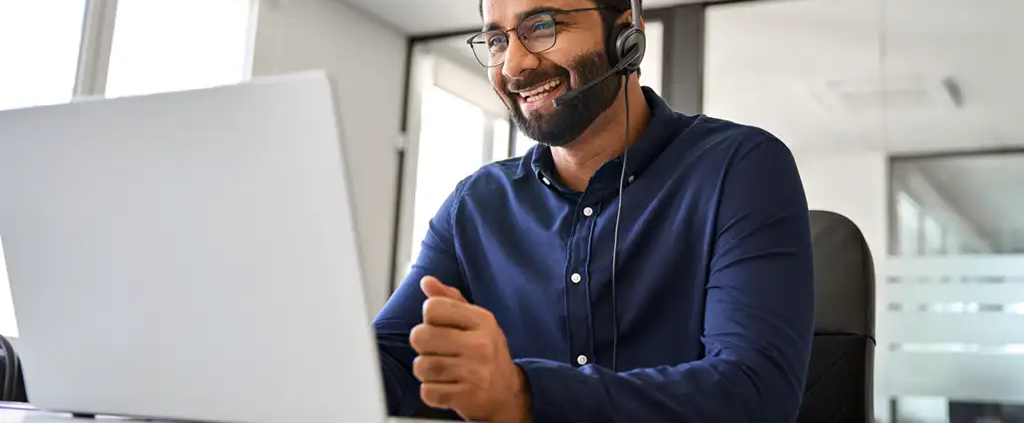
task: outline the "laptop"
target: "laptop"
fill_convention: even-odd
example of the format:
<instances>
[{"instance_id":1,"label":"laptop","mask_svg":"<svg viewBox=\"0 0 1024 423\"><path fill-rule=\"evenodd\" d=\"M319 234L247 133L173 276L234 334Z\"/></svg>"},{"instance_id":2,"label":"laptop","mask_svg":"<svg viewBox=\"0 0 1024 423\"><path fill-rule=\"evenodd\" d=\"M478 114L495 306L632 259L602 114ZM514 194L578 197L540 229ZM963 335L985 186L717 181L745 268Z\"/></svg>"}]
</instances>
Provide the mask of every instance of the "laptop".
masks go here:
<instances>
[{"instance_id":1,"label":"laptop","mask_svg":"<svg viewBox=\"0 0 1024 423\"><path fill-rule=\"evenodd\" d=\"M349 187L331 83L323 72L310 72L192 91L94 101L0 112L0 227L19 331L18 345L29 397L35 407L51 411L177 420L243 423L368 422L387 420L378 357L364 294Z\"/></svg>"}]
</instances>

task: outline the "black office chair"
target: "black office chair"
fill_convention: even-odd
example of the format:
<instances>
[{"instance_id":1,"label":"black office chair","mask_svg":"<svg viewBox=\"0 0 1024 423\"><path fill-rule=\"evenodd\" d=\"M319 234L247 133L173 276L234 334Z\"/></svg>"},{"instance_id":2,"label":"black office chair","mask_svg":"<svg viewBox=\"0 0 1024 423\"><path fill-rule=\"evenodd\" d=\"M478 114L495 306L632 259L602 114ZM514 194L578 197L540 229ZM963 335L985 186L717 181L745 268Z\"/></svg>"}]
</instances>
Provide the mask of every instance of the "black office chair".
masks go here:
<instances>
[{"instance_id":1,"label":"black office chair","mask_svg":"<svg viewBox=\"0 0 1024 423\"><path fill-rule=\"evenodd\" d=\"M797 423L864 423L873 421L873 361L875 345L875 280L872 256L863 235L857 226L847 218L832 212L812 211L810 215L815 266L816 320L810 367L802 406Z\"/></svg>"},{"instance_id":2,"label":"black office chair","mask_svg":"<svg viewBox=\"0 0 1024 423\"><path fill-rule=\"evenodd\" d=\"M10 342L0 334L0 401L5 402L20 402L24 403L28 402L25 386L23 373L21 367L21 361Z\"/></svg>"}]
</instances>

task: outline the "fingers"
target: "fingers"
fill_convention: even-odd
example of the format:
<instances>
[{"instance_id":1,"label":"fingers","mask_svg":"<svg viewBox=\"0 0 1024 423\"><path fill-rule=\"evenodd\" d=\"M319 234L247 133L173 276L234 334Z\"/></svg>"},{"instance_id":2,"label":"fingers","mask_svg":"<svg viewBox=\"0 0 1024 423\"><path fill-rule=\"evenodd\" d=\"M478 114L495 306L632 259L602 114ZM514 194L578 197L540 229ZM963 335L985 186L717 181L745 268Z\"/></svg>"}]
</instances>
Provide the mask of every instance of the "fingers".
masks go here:
<instances>
[{"instance_id":1,"label":"fingers","mask_svg":"<svg viewBox=\"0 0 1024 423\"><path fill-rule=\"evenodd\" d=\"M468 302L462 295L458 289L445 285L435 277L427 276L421 279L421 289L428 298L446 298L467 304Z\"/></svg>"},{"instance_id":2,"label":"fingers","mask_svg":"<svg viewBox=\"0 0 1024 423\"><path fill-rule=\"evenodd\" d=\"M428 298L423 305L423 320L426 325L439 326L468 330L477 329L487 322L487 314L480 309L467 303L442 297Z\"/></svg>"},{"instance_id":3,"label":"fingers","mask_svg":"<svg viewBox=\"0 0 1024 423\"><path fill-rule=\"evenodd\" d=\"M423 383L420 387L420 396L424 403L432 408L441 409L457 409L461 408L461 404L467 401L468 395L472 393L472 387L465 383Z\"/></svg>"},{"instance_id":4,"label":"fingers","mask_svg":"<svg viewBox=\"0 0 1024 423\"><path fill-rule=\"evenodd\" d=\"M410 334L410 344L416 352L422 355L432 355L453 357L463 355L468 349L467 344L467 340L471 335L470 333L457 329L422 324L414 327Z\"/></svg>"},{"instance_id":5,"label":"fingers","mask_svg":"<svg viewBox=\"0 0 1024 423\"><path fill-rule=\"evenodd\" d=\"M460 365L460 358L455 357L435 356L425 356L421 355L416 358L413 363L413 374L420 381L424 383L452 384L463 382L469 382L472 380L467 373L468 371L466 365Z\"/></svg>"}]
</instances>

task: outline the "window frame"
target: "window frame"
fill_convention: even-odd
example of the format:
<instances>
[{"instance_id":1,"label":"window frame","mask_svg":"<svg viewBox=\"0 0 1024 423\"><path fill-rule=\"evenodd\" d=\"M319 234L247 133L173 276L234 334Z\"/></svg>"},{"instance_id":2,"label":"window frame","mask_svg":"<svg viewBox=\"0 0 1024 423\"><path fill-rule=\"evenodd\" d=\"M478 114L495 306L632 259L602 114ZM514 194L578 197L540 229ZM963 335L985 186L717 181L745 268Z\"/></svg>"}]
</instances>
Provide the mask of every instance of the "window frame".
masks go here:
<instances>
[{"instance_id":1,"label":"window frame","mask_svg":"<svg viewBox=\"0 0 1024 423\"><path fill-rule=\"evenodd\" d=\"M105 96L119 0L86 0L85 4L73 91L70 97L71 103ZM250 2L250 28L245 52L247 59L242 79L248 79L251 75L251 59L253 54L256 16L260 0L239 0ZM9 280L5 277L0 283L10 288ZM0 265L5 265L3 257L0 257ZM7 337L16 339L17 335Z\"/></svg>"},{"instance_id":2,"label":"window frame","mask_svg":"<svg viewBox=\"0 0 1024 423\"><path fill-rule=\"evenodd\" d=\"M114 32L118 4L118 0L87 0L86 3L82 37L79 52L78 66L74 93L72 97L72 101L104 96Z\"/></svg>"},{"instance_id":3,"label":"window frame","mask_svg":"<svg viewBox=\"0 0 1024 423\"><path fill-rule=\"evenodd\" d=\"M485 114L484 133L480 139L484 140L482 163L492 162L495 156L493 138L495 120L508 119L507 110L502 102L494 96L484 68L480 67L478 74L460 65L434 49L429 43L411 43L406 111L406 128L399 147L400 161L400 185L397 223L393 251L393 265L390 295L405 278L414 259L412 255L414 239L415 213L420 135L422 126L422 106L426 91L432 87L440 88L481 108Z\"/></svg>"}]
</instances>

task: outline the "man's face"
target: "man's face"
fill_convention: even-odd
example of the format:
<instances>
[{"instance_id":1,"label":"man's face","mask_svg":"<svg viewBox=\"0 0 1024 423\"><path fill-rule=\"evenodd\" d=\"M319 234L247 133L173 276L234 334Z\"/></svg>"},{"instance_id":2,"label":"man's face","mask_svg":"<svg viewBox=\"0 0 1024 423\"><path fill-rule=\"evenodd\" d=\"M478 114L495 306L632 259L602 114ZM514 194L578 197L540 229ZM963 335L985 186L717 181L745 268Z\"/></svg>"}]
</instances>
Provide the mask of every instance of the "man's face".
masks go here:
<instances>
[{"instance_id":1,"label":"man's face","mask_svg":"<svg viewBox=\"0 0 1024 423\"><path fill-rule=\"evenodd\" d=\"M572 13L554 15L556 38L554 46L544 52L534 53L526 48L514 31L510 31L504 64L490 69L489 77L495 90L509 108L513 120L525 135L539 142L554 146L564 146L576 139L606 110L614 103L620 88L620 78L610 78L557 108L553 104L553 100L571 90L598 79L610 70L605 48L606 31L602 22L603 11L583 11ZM597 7L591 0L483 0L484 26L508 31L531 16L541 11L583 9Z\"/></svg>"}]
</instances>

